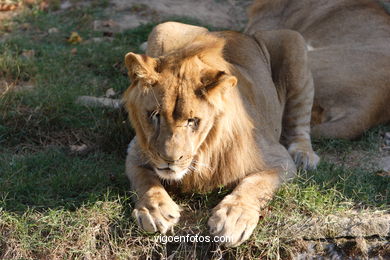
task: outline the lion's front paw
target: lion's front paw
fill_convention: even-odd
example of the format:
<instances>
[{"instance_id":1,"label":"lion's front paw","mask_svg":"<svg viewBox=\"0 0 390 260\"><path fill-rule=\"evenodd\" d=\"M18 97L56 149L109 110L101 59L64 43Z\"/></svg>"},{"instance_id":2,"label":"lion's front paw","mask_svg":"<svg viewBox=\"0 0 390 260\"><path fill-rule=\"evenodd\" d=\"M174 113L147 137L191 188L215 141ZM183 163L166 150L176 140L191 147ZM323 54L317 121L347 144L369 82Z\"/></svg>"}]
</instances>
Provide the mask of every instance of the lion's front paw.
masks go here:
<instances>
[{"instance_id":1,"label":"lion's front paw","mask_svg":"<svg viewBox=\"0 0 390 260\"><path fill-rule=\"evenodd\" d=\"M213 209L213 213L208 222L210 229L210 233L215 236L225 236L225 246L237 246L249 238L256 226L259 220L259 209L255 206L244 203L239 198L234 195L228 195Z\"/></svg>"},{"instance_id":2,"label":"lion's front paw","mask_svg":"<svg viewBox=\"0 0 390 260\"><path fill-rule=\"evenodd\" d=\"M288 151L291 156L297 167L304 169L315 169L317 166L320 160L319 156L313 151L311 147L309 148L305 147L295 143L290 145Z\"/></svg>"},{"instance_id":3,"label":"lion's front paw","mask_svg":"<svg viewBox=\"0 0 390 260\"><path fill-rule=\"evenodd\" d=\"M153 195L146 195L137 203L132 215L136 220L139 226L143 229L148 232L156 232L158 231L164 234L174 226L178 221L180 217L180 213L181 209L168 195L164 196L160 193Z\"/></svg>"}]
</instances>

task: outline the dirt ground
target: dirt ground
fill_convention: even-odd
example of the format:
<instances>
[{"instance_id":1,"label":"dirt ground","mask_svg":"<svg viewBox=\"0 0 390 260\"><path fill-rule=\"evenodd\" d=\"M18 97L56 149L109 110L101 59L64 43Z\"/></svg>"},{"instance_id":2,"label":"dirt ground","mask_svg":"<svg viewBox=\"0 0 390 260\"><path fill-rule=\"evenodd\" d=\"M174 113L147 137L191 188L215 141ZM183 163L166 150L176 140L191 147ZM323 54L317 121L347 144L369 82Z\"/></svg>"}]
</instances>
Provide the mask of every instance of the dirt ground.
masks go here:
<instances>
[{"instance_id":1,"label":"dirt ground","mask_svg":"<svg viewBox=\"0 0 390 260\"><path fill-rule=\"evenodd\" d=\"M200 0L196 1L188 0L158 0L160 1L150 0L141 1L135 0L111 0L105 11L106 16L112 17L111 27L118 31L134 28L144 23L153 22L158 22L179 17L188 17L196 20L213 27L237 30L242 30L247 22L246 14L246 10L252 1L250 0ZM70 1L66 1L61 4L61 9L71 8L75 3Z\"/></svg>"}]
</instances>

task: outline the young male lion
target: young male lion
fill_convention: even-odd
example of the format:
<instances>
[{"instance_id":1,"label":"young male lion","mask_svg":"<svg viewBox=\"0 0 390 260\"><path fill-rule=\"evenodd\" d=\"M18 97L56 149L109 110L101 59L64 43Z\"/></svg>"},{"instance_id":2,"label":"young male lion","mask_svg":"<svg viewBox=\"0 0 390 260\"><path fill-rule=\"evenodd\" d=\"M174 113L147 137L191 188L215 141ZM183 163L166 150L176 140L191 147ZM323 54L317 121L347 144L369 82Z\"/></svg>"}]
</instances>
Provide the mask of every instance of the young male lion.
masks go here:
<instances>
[{"instance_id":1,"label":"young male lion","mask_svg":"<svg viewBox=\"0 0 390 260\"><path fill-rule=\"evenodd\" d=\"M390 121L390 16L381 5L379 1L373 0L258 0L253 3L249 13L249 22L245 33L254 34L259 30L267 30L290 29L300 32L306 40L308 47L308 57L314 80L315 93L312 125L312 135L324 137L353 139L359 136L368 129L376 125Z\"/></svg>"},{"instance_id":2,"label":"young male lion","mask_svg":"<svg viewBox=\"0 0 390 260\"><path fill-rule=\"evenodd\" d=\"M136 136L129 146L126 164L126 172L138 197L133 214L140 226L147 231L164 233L179 221L180 208L170 197L163 185L175 185L184 192L209 191L222 185L235 186L233 192L222 200L213 210L208 223L212 234L232 238L226 245L235 246L248 239L258 222L261 208L269 201L282 182L294 176L296 169L295 163L305 168L314 168L320 159L312 150L309 132L311 111L314 93L312 77L307 62L305 42L299 34L288 30L273 32L260 32L250 36L229 31L209 32L204 28L171 22L156 26L149 37L146 55L127 53L125 61L132 84L124 94L125 105L129 113L130 120L136 132Z\"/></svg>"}]
</instances>

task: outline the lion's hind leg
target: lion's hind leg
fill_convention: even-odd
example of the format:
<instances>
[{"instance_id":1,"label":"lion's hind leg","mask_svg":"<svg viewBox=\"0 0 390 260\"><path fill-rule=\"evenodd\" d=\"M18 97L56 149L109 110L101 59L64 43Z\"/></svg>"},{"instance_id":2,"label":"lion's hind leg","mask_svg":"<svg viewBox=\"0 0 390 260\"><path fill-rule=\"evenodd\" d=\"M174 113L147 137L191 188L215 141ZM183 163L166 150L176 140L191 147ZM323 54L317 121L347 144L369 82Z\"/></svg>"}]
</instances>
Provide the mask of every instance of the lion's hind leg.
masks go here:
<instances>
[{"instance_id":1,"label":"lion's hind leg","mask_svg":"<svg viewBox=\"0 0 390 260\"><path fill-rule=\"evenodd\" d=\"M299 33L288 30L277 30L273 31L260 31L255 33L254 36L258 41L260 46L264 43L269 54L273 80L276 86L282 104L284 104L283 127L281 142L287 149L297 166L306 169L315 168L319 162L319 158L314 152L312 148L310 134L310 127L311 111L313 103L314 93L313 79L309 68L306 50L306 45L304 39Z\"/></svg>"},{"instance_id":2,"label":"lion's hind leg","mask_svg":"<svg viewBox=\"0 0 390 260\"><path fill-rule=\"evenodd\" d=\"M330 117L328 120L312 126L311 132L313 137L318 138L338 138L352 140L357 138L365 131L371 127L371 124L367 123L369 119L364 113L360 113L346 108L342 116L335 118Z\"/></svg>"}]
</instances>

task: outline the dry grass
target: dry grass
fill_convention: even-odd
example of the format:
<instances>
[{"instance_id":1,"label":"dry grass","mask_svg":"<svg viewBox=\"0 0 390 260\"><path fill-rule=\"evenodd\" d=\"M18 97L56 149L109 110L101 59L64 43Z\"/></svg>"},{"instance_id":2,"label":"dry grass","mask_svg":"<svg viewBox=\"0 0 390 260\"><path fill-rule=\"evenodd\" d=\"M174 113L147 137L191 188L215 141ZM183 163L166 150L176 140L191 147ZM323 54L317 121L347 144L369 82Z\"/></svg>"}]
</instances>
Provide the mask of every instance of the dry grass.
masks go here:
<instances>
[{"instance_id":1,"label":"dry grass","mask_svg":"<svg viewBox=\"0 0 390 260\"><path fill-rule=\"evenodd\" d=\"M376 175L375 158L390 154L381 150L383 132L390 131L390 126L382 126L370 131L358 141L350 142L335 140L315 140L315 149L324 157L318 171L302 172L295 181L282 187L275 198L267 208L254 234L248 242L235 249L224 248L214 243L170 243L166 245L156 242L153 234L147 234L137 229L130 216L132 205L128 182L123 173L125 149L133 134L123 111L79 106L74 102L79 95L103 96L107 89L112 88L120 95L129 84L121 60L128 51L139 51L138 47L147 37L152 25L144 25L132 30L113 34L109 42L105 33L92 30L94 19L104 19L104 2L94 1L90 6L81 6L65 11L53 11L33 7L24 9L10 22L11 26L0 30L0 82L6 82L0 91L0 259L144 259L148 258L195 259L267 259L288 259L306 250L311 241L306 241L297 233L296 237L292 237L291 227L310 217L344 213L352 210L389 210L390 198L390 181L388 177ZM206 194L176 194L175 199L184 209L180 224L175 230L177 235L198 234L208 235L206 224L210 211L229 191L222 189ZM71 44L66 41L72 31L77 31L85 41L78 44ZM381 244L371 252L372 256L389 254L389 248ZM356 250L343 249L344 242L338 250L344 251L344 256L356 254ZM90 148L80 152L72 152L72 145L79 148L84 144ZM96 43L87 40L98 37L104 40ZM22 55L33 49L35 55ZM57 28L58 32L48 33L50 28ZM31 84L31 89L22 87Z\"/></svg>"}]
</instances>

